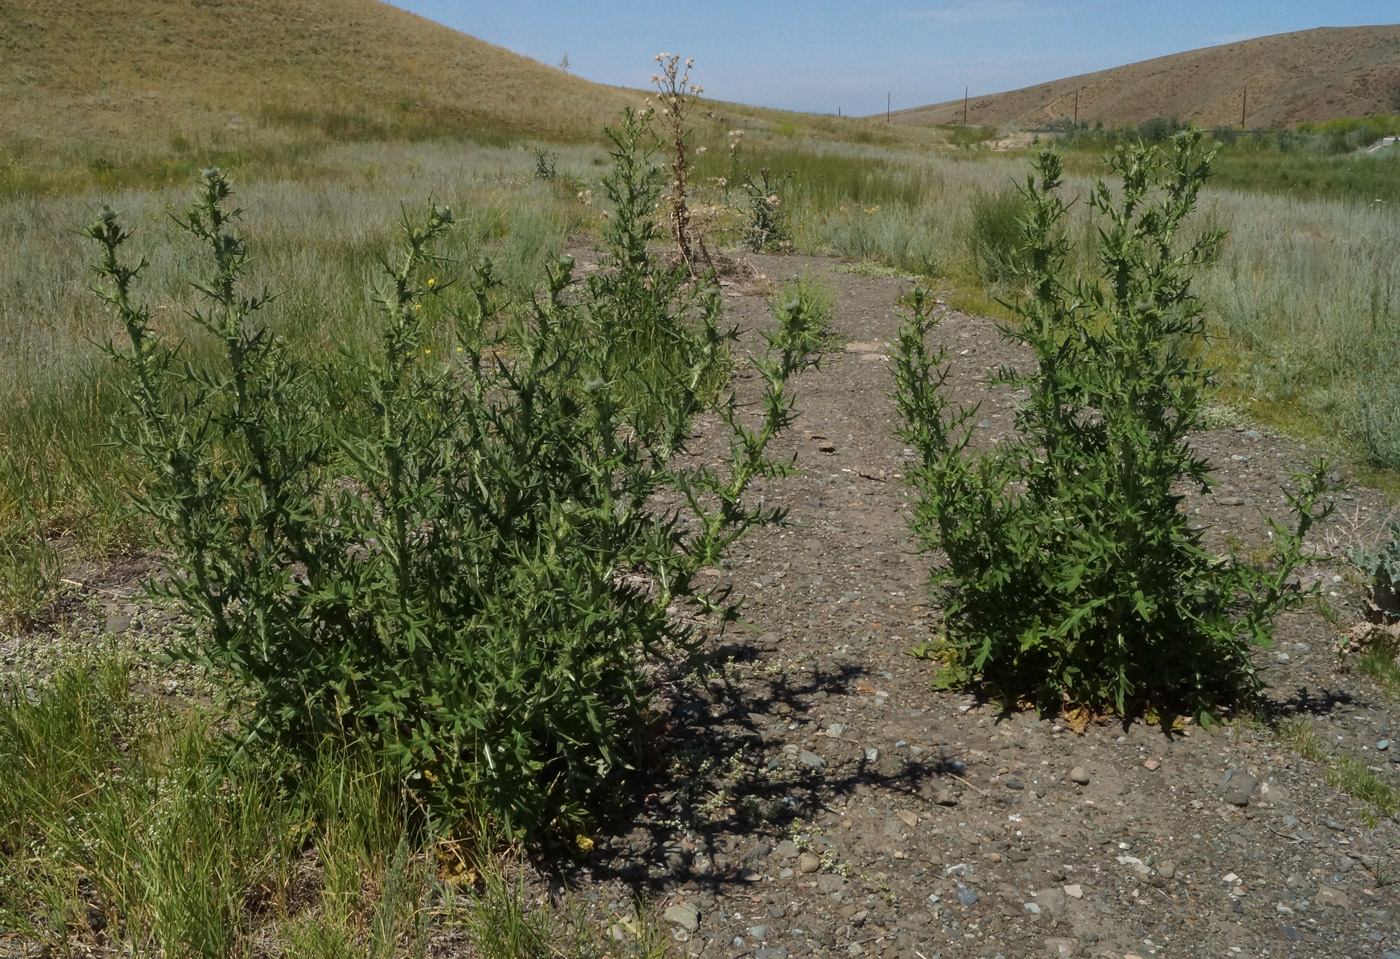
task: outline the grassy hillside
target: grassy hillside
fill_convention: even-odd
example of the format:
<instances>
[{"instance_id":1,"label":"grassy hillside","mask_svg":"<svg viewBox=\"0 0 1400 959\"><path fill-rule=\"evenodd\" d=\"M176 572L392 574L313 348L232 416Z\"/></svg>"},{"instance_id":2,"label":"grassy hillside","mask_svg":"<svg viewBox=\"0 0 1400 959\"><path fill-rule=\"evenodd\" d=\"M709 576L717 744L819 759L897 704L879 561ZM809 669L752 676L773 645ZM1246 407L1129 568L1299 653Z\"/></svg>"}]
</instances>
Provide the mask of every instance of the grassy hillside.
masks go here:
<instances>
[{"instance_id":1,"label":"grassy hillside","mask_svg":"<svg viewBox=\"0 0 1400 959\"><path fill-rule=\"evenodd\" d=\"M1323 28L1282 34L1200 49L1006 92L973 98L968 102L967 123L982 126L1022 125L1035 127L1074 115L1077 90L1079 120L1114 125L1140 122L1157 117L1174 117L1208 126L1239 125L1243 108L1248 128L1291 126L1303 121L1400 112L1400 25L1345 28ZM962 123L964 102L958 100L895 112L897 122L927 125Z\"/></svg>"},{"instance_id":2,"label":"grassy hillside","mask_svg":"<svg viewBox=\"0 0 1400 959\"><path fill-rule=\"evenodd\" d=\"M187 180L198 168L213 164L264 175L317 175L316 156L330 142L468 140L481 144L601 141L601 129L625 104L641 102L643 91L600 86L375 0L51 0L12 0L0 5L0 194L70 192L90 186L105 188ZM937 142L930 132L857 119L808 116L716 102L707 113L722 142L726 124L770 129L790 137L814 135L870 143Z\"/></svg>"},{"instance_id":3,"label":"grassy hillside","mask_svg":"<svg viewBox=\"0 0 1400 959\"><path fill-rule=\"evenodd\" d=\"M312 127L344 137L434 135L468 130L481 137L503 129L565 139L585 137L632 96L628 92L587 82L375 0L98 0L76 4L60 0L16 0L0 7L0 126L18 138L48 145L99 139L133 148L160 134L218 141L255 129Z\"/></svg>"}]
</instances>

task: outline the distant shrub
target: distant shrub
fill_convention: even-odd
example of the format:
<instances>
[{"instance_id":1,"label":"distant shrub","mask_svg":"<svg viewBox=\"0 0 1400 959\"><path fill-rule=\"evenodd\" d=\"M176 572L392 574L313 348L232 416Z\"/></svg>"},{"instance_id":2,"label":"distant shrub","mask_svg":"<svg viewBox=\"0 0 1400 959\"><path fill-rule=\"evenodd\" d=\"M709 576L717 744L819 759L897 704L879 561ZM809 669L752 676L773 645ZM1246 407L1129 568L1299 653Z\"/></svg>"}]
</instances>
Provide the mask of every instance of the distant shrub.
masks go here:
<instances>
[{"instance_id":1,"label":"distant shrub","mask_svg":"<svg viewBox=\"0 0 1400 959\"><path fill-rule=\"evenodd\" d=\"M657 90L660 106L653 115L662 127L667 141L669 182L665 198L669 216L670 233L679 254L692 275L698 275L699 267L691 224L691 212L688 200L693 161L690 153L688 115L695 102L703 92L703 87L691 82L689 71L693 64L693 58L686 58L682 68L680 56L662 53L653 57L661 72L652 75L652 82Z\"/></svg>"},{"instance_id":2,"label":"distant shrub","mask_svg":"<svg viewBox=\"0 0 1400 959\"><path fill-rule=\"evenodd\" d=\"M1022 220L1028 211L1025 197L1015 188L991 192L977 190L971 199L965 235L966 249L979 279L988 286L1006 282L1019 274L1023 268L1021 245L1023 233Z\"/></svg>"},{"instance_id":3,"label":"distant shrub","mask_svg":"<svg viewBox=\"0 0 1400 959\"><path fill-rule=\"evenodd\" d=\"M792 172L780 177L772 177L767 167L760 169L757 180L749 173L741 174L743 228L742 239L745 247L755 253L773 249L787 249L791 244L791 234L786 225L786 212L782 205L781 188L792 176Z\"/></svg>"},{"instance_id":4,"label":"distant shrub","mask_svg":"<svg viewBox=\"0 0 1400 959\"><path fill-rule=\"evenodd\" d=\"M482 812L521 835L569 826L607 804L647 741L645 668L668 649L685 651L695 638L672 607L733 612L694 579L751 528L776 514L744 502L751 480L787 469L765 455L769 441L792 420L788 379L808 363L806 317L787 312L755 366L764 393L755 412L720 391L715 376L729 363L717 290L646 299L678 287L646 252L656 173L631 152L624 132L613 184L625 207L611 235L610 277L571 295L571 263L560 261L537 299L512 306L484 264L465 284L443 281L434 246L453 225L448 210L404 221L405 245L380 288L379 348L323 368L297 362L256 317L272 298L242 289L246 256L225 176L211 170L181 223L210 250L211 271L195 285L206 301L192 319L223 347L223 366L197 373L184 365L131 296L142 267L120 257L128 235L108 209L88 232L102 247L103 294L126 326L127 346L112 352L131 382L123 440L152 471L139 506L161 526L175 575L151 586L193 614L185 655L231 677L246 736L315 756L327 737L356 740L372 748L423 802L448 821ZM696 414L712 409L732 436L725 468L680 466ZM343 409L328 409L327 386L349 366L356 376ZM631 336L645 323L667 362L644 364ZM660 508L662 493L681 506Z\"/></svg>"},{"instance_id":5,"label":"distant shrub","mask_svg":"<svg viewBox=\"0 0 1400 959\"><path fill-rule=\"evenodd\" d=\"M949 126L941 129L951 145L963 147L971 147L986 143L996 138L999 130L994 126L977 127L965 126Z\"/></svg>"},{"instance_id":6,"label":"distant shrub","mask_svg":"<svg viewBox=\"0 0 1400 959\"><path fill-rule=\"evenodd\" d=\"M542 147L535 147L534 152L535 169L534 174L536 179L548 182L553 181L557 178L557 154Z\"/></svg>"},{"instance_id":7,"label":"distant shrub","mask_svg":"<svg viewBox=\"0 0 1400 959\"><path fill-rule=\"evenodd\" d=\"M790 314L800 315L803 319L802 327L807 338L802 345L806 352L816 353L831 345L836 333L833 325L836 301L836 290L829 282L810 275L803 275L784 281L779 291L769 302L769 307L775 317L781 318Z\"/></svg>"},{"instance_id":8,"label":"distant shrub","mask_svg":"<svg viewBox=\"0 0 1400 959\"><path fill-rule=\"evenodd\" d=\"M1122 190L1098 182L1089 201L1101 219L1099 282L1067 280L1060 160L1043 152L1023 188L1022 246L1029 296L1014 305L1018 318L1002 335L1032 352L1037 362L1029 371L1003 370L1000 381L1027 394L1015 417L1019 433L986 451L973 448L977 408L953 408L942 388L949 374L946 349L930 354L925 340L938 318L931 295L916 289L896 353L896 398L904 423L900 435L920 457L906 473L918 496L912 526L929 549L941 548L947 563L933 573L944 602L945 639L920 651L942 663L941 684L984 688L1010 708L1026 701L1045 711L1075 706L1123 712L1150 706L1185 710L1203 717L1257 688L1250 645L1270 643L1272 616L1300 597L1289 582L1326 479L1322 463L1288 496L1298 518L1295 531L1272 523L1275 553L1269 570L1209 554L1182 503L1181 486L1209 489L1212 469L1188 444L1188 433L1198 428L1212 373L1201 360L1206 329L1202 308L1190 292L1191 273L1212 258L1224 234L1209 230L1185 245L1178 240L1211 162L1194 133L1178 135L1165 156L1151 146L1122 147L1111 160Z\"/></svg>"},{"instance_id":9,"label":"distant shrub","mask_svg":"<svg viewBox=\"0 0 1400 959\"><path fill-rule=\"evenodd\" d=\"M1159 143L1173 136L1185 128L1177 118L1155 117L1138 124L1136 131L1138 137L1144 142L1150 144Z\"/></svg>"},{"instance_id":10,"label":"distant shrub","mask_svg":"<svg viewBox=\"0 0 1400 959\"><path fill-rule=\"evenodd\" d=\"M1400 354L1392 353L1390 361L1373 365L1371 369L1361 376L1357 384L1357 422L1362 442L1368 461L1376 466L1400 471L1400 381L1396 364L1400 362Z\"/></svg>"}]
</instances>

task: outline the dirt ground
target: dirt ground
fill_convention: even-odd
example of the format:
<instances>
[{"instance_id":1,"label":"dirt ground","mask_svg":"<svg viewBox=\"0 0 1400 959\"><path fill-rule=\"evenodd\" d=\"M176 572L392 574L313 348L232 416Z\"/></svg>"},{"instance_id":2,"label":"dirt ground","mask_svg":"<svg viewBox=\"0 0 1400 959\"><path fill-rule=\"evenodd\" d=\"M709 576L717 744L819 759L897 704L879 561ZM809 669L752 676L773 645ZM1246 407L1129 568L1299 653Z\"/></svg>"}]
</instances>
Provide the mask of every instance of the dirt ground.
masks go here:
<instances>
[{"instance_id":1,"label":"dirt ground","mask_svg":"<svg viewBox=\"0 0 1400 959\"><path fill-rule=\"evenodd\" d=\"M587 858L547 872L600 916L624 915L641 895L676 939L677 955L762 959L809 956L944 957L1400 957L1400 859L1393 854L1400 822L1368 820L1367 807L1324 782L1324 768L1299 757L1265 724L1246 720L1209 732L1192 725L1175 735L1139 723L1090 725L1078 733L1054 718L1002 713L970 696L931 691L931 666L908 653L930 635L929 557L916 552L907 527L906 451L896 437L889 354L908 280L842 272L835 261L801 257L753 257L754 268L771 279L814 274L837 290L835 323L846 341L798 384L799 420L784 442L801 471L761 489L766 502L788 509L786 524L754 533L714 576L747 596L743 623L712 642L710 674L667 691L668 733L649 792L638 796L632 813L598 835ZM1335 650L1340 629L1359 616L1360 591L1342 580L1349 546L1375 543L1392 513L1379 493L1354 486L1316 538L1318 562L1304 574L1342 615L1329 624L1315 604L1281 621L1275 648L1259 652L1279 717L1314 725L1319 742L1362 758L1391 783L1400 782L1400 707L1365 678L1343 671ZM1301 444L1238 424L1200 435L1197 446L1218 465L1219 488L1190 500L1214 547L1262 541L1264 512L1282 517L1281 483L1316 454ZM1026 360L1006 348L989 319L950 313L935 334L953 349L952 386L961 400L983 402L980 424L989 442L1010 429L1013 397L988 382L990 369ZM140 562L84 577L109 634L160 636L160 621L132 600ZM733 283L725 293L738 323L751 330L771 324L759 283ZM6 671L36 655L31 642L0 643Z\"/></svg>"}]
</instances>

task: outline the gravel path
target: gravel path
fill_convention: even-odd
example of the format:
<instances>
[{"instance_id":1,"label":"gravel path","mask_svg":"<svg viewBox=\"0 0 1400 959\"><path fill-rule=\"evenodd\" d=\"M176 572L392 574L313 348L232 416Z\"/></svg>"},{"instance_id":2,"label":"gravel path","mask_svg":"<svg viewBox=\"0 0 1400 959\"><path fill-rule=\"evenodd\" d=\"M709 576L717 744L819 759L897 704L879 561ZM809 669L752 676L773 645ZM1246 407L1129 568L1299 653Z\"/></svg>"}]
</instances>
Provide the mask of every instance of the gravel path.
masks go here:
<instances>
[{"instance_id":1,"label":"gravel path","mask_svg":"<svg viewBox=\"0 0 1400 959\"><path fill-rule=\"evenodd\" d=\"M770 484L764 498L789 509L787 525L752 536L719 574L745 596L748 625L716 642L713 674L674 699L668 780L645 798L634 819L600 838L588 863L565 878L601 908L623 912L636 891L651 898L687 955L722 957L875 956L904 959L973 956L1212 956L1400 956L1400 860L1391 859L1399 824L1367 827L1366 807L1324 783L1324 769L1292 753L1269 728L1244 721L1211 733L1190 726L1172 737L1142 723L1091 725L1081 733L1031 714L1004 715L970 697L930 691L930 667L907 653L930 633L926 558L912 551L888 358L906 281L841 273L825 260L755 258L771 278L817 272L838 289L837 324L851 342L801 382L798 425L787 441L803 474ZM1376 747L1400 732L1396 706L1363 677L1339 673L1332 628L1311 608L1281 622L1276 649L1260 652L1281 716L1313 724L1320 742L1344 748L1396 783L1400 751ZM1192 502L1213 543L1261 541L1262 510L1279 510L1280 482L1314 455L1302 445L1238 427L1203 434L1197 445L1219 465L1220 488ZM938 331L956 357L952 386L963 399L984 401L981 423L989 441L1009 427L1012 397L988 389L987 370L1016 361L987 319L951 314ZM1355 610L1356 589L1336 581L1349 545L1378 535L1390 513L1380 495L1353 488L1318 541L1320 557L1306 577L1319 579L1335 607ZM734 315L747 328L768 323L760 297L734 295Z\"/></svg>"}]
</instances>

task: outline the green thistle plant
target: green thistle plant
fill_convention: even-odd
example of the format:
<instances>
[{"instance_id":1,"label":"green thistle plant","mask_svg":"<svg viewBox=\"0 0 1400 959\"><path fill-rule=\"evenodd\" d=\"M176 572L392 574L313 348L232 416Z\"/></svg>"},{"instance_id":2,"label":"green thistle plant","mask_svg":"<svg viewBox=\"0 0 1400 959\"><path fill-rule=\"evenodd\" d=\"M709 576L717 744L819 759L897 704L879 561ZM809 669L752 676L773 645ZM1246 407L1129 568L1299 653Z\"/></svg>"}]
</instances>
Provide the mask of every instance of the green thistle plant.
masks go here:
<instances>
[{"instance_id":1,"label":"green thistle plant","mask_svg":"<svg viewBox=\"0 0 1400 959\"><path fill-rule=\"evenodd\" d=\"M101 246L102 295L123 321L128 343L110 352L125 369L130 411L121 433L153 477L138 501L165 537L172 575L150 587L185 607L194 621L182 654L229 678L245 742L270 741L312 759L328 738L369 745L427 809L451 823L487 817L524 836L574 826L607 805L647 739L645 666L659 657L687 650L698 638L671 610L677 604L734 615L734 606L696 586L694 575L776 511L745 504L751 481L789 469L766 455L768 443L792 421L789 379L810 363L802 311L786 313L755 366L765 391L756 411L721 389L729 360L717 291L677 294L686 278L657 264L645 247L656 227L639 213L654 197L654 174L634 150L641 120L625 117L609 194L626 205L609 236L616 275L570 297L572 261L556 262L544 293L517 309L504 301L487 263L462 285L435 279L445 265L432 251L454 222L447 209L403 221L404 246L379 288L379 347L369 355L349 357L361 389L347 398L329 367L298 363L257 318L274 297L242 289L247 257L225 175L209 170L180 225L209 250L210 272L194 284L206 303L191 316L223 345L220 364L194 370L154 330L132 295L144 264L125 265L120 253L129 236L109 209L88 232ZM697 413L713 407L734 436L724 469L675 468ZM656 506L668 490L683 506L670 512Z\"/></svg>"},{"instance_id":2,"label":"green thistle plant","mask_svg":"<svg viewBox=\"0 0 1400 959\"><path fill-rule=\"evenodd\" d=\"M1182 488L1209 489L1212 467L1189 447L1212 382L1201 356L1207 330L1200 306L1190 292L1191 273L1214 256L1224 233L1207 231L1185 245L1177 242L1211 163L1196 133L1178 135L1166 155L1149 147L1120 148L1111 161L1123 184L1118 196L1100 181L1089 199L1101 218L1098 283L1066 280L1060 161L1044 152L1021 190L1026 204L1017 262L1030 296L1009 305L1019 319L1002 336L1033 351L1038 367L1029 373L1003 369L1000 382L1029 394L1017 413L1019 435L987 452L973 447L976 409L952 409L942 389L948 375L947 350L929 352L925 339L940 318L928 293L916 289L896 357L896 399L905 422L900 434L921 457L908 474L918 496L913 526L921 540L948 558L933 574L945 602L946 642L923 652L944 662L941 683L986 688L1009 707L1026 700L1046 711L1075 705L1126 712L1148 706L1185 710L1203 718L1258 688L1250 647L1270 643L1272 617L1301 599L1288 577L1302 561L1301 539L1318 516L1328 466L1321 462L1287 495L1297 521L1292 531L1273 523L1274 557L1269 570L1210 555L1182 505Z\"/></svg>"}]
</instances>

